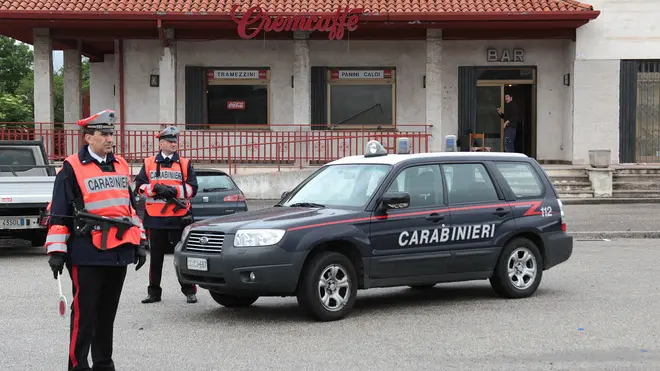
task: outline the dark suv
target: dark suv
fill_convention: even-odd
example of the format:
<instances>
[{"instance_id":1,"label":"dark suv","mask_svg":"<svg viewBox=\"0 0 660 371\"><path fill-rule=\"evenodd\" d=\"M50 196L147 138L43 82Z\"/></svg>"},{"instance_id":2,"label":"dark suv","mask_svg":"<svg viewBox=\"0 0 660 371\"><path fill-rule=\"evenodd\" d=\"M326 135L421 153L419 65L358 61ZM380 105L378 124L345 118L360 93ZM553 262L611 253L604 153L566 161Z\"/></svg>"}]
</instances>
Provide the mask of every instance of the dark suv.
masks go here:
<instances>
[{"instance_id":1,"label":"dark suv","mask_svg":"<svg viewBox=\"0 0 660 371\"><path fill-rule=\"evenodd\" d=\"M341 319L351 311L359 289L400 286L429 289L438 283L488 279L496 293L507 298L521 298L531 296L540 284L543 271L567 260L572 255L573 239L566 232L563 207L550 180L536 161L522 154L447 152L400 155L389 154L377 141L368 143L366 155L346 157L323 166L290 192L274 207L242 213L208 223L200 222L186 229L182 241L175 249L174 262L177 274L184 282L197 284L208 290L215 301L227 307L249 306L261 296L297 296L299 305L320 321Z\"/></svg>"}]
</instances>

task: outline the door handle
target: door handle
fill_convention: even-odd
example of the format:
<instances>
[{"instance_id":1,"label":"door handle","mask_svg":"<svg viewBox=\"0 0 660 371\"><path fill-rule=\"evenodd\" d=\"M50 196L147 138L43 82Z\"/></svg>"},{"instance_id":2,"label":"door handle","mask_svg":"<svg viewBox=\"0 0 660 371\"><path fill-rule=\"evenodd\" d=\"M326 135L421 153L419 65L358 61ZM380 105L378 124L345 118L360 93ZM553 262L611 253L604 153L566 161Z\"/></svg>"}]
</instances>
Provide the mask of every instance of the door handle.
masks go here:
<instances>
[{"instance_id":1,"label":"door handle","mask_svg":"<svg viewBox=\"0 0 660 371\"><path fill-rule=\"evenodd\" d=\"M501 217L505 215L510 213L510 210L507 210L503 208L497 208L493 213L493 214L498 216Z\"/></svg>"},{"instance_id":2,"label":"door handle","mask_svg":"<svg viewBox=\"0 0 660 371\"><path fill-rule=\"evenodd\" d=\"M433 213L426 217L426 221L427 220L434 222L437 222L442 220L445 218L444 216L437 213Z\"/></svg>"}]
</instances>

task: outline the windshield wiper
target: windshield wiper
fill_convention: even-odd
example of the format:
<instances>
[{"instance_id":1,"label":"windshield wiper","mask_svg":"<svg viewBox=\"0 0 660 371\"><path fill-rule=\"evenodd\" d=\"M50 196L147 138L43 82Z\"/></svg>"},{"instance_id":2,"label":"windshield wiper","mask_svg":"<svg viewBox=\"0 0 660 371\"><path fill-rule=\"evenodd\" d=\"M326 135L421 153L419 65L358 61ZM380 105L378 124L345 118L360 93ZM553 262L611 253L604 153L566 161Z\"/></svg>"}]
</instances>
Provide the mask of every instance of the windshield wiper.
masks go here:
<instances>
[{"instance_id":1,"label":"windshield wiper","mask_svg":"<svg viewBox=\"0 0 660 371\"><path fill-rule=\"evenodd\" d=\"M224 190L228 190L231 188L222 187L218 187L216 188L206 188L202 189L202 192L215 192Z\"/></svg>"},{"instance_id":2,"label":"windshield wiper","mask_svg":"<svg viewBox=\"0 0 660 371\"><path fill-rule=\"evenodd\" d=\"M299 203L294 203L288 206L291 207L314 207L323 208L326 206L321 204L308 202L297 202Z\"/></svg>"}]
</instances>

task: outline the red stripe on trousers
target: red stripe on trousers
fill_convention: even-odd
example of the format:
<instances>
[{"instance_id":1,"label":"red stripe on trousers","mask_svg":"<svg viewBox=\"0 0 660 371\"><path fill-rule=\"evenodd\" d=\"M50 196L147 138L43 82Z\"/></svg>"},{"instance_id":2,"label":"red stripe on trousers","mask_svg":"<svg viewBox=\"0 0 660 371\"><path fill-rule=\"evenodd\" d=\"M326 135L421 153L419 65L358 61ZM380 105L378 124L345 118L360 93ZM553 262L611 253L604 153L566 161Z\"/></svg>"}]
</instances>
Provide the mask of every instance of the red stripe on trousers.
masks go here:
<instances>
[{"instance_id":1,"label":"red stripe on trousers","mask_svg":"<svg viewBox=\"0 0 660 371\"><path fill-rule=\"evenodd\" d=\"M70 359L74 368L78 363L75 354L75 349L78 331L79 329L79 321L80 317L79 308L79 293L78 270L78 266L72 266L72 279L76 292L73 301L74 313L72 334L70 346Z\"/></svg>"}]
</instances>

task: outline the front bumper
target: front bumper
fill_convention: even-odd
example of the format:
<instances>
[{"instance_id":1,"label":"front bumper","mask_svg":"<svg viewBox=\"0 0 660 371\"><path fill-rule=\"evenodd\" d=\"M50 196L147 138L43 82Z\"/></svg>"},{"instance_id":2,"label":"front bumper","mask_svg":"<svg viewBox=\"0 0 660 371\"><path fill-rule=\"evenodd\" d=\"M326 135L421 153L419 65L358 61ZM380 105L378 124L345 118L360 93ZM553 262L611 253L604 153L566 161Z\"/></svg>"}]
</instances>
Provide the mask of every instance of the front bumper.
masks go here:
<instances>
[{"instance_id":1,"label":"front bumper","mask_svg":"<svg viewBox=\"0 0 660 371\"><path fill-rule=\"evenodd\" d=\"M233 235L227 234L220 252L208 252L187 251L181 241L176 246L173 259L176 273L180 280L185 283L195 284L205 289L227 294L269 296L287 296L295 293L300 272L307 252L287 252L278 246L239 248L233 247ZM205 259L206 263L206 270L190 269L187 263L189 258Z\"/></svg>"},{"instance_id":2,"label":"front bumper","mask_svg":"<svg viewBox=\"0 0 660 371\"><path fill-rule=\"evenodd\" d=\"M563 232L559 232L555 233L552 233L545 236L545 259L544 270L550 269L550 268L566 261L571 257L573 249L573 237Z\"/></svg>"}]
</instances>

